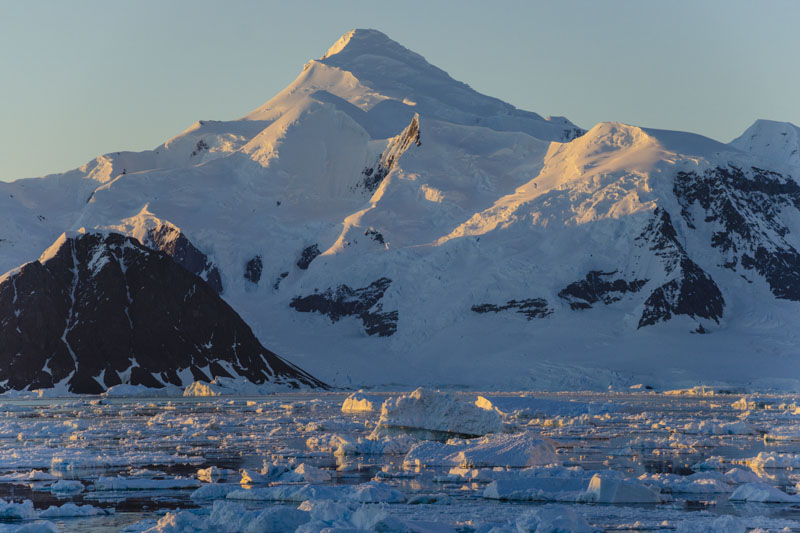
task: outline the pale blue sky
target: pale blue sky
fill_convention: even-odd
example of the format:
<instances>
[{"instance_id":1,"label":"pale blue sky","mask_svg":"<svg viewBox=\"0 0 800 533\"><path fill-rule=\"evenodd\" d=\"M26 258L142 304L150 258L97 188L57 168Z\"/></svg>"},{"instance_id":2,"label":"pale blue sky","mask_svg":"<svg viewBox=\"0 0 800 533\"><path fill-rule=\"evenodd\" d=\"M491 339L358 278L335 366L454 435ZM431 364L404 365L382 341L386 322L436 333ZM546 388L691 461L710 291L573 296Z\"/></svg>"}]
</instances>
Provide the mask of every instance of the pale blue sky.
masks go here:
<instances>
[{"instance_id":1,"label":"pale blue sky","mask_svg":"<svg viewBox=\"0 0 800 533\"><path fill-rule=\"evenodd\" d=\"M113 0L50 1L0 0L0 180L34 176L75 168L103 152L151 149L200 119L231 119L240 117L269 99L298 75L307 59L319 58L339 36L354 27L377 28L477 90L543 115L563 115L586 129L600 121L614 120L644 126L697 132L728 143L759 117L800 123L800 1L691 0L649 1L405 1L389 2L339 0L324 2Z\"/></svg>"}]
</instances>

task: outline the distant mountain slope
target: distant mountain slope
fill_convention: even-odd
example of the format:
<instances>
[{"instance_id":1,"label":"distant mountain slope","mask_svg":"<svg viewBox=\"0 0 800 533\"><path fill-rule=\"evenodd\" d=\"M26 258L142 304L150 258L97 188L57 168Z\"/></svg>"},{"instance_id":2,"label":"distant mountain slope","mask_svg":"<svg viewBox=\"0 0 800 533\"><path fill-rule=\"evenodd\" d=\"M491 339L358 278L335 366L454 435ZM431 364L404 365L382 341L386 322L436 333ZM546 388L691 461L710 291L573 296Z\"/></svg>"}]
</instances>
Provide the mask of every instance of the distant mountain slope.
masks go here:
<instances>
[{"instance_id":1,"label":"distant mountain slope","mask_svg":"<svg viewBox=\"0 0 800 533\"><path fill-rule=\"evenodd\" d=\"M440 385L517 388L600 388L646 382L655 386L683 386L699 382L800 388L800 336L795 327L800 306L800 200L792 151L794 125L758 122L741 139L726 145L700 135L607 122L585 131L562 118L547 119L478 93L376 30L355 30L344 35L321 59L309 62L292 85L239 121L202 121L150 152L109 154L69 173L0 185L0 270L34 260L62 231L110 231L134 237L209 281L252 328L259 341L334 385Z\"/></svg>"},{"instance_id":2,"label":"distant mountain slope","mask_svg":"<svg viewBox=\"0 0 800 533\"><path fill-rule=\"evenodd\" d=\"M210 381L216 377L244 377L255 383L273 383L276 387L323 386L319 381L264 348L233 309L223 302L204 281L179 266L164 254L145 248L134 239L117 234L88 233L71 236L63 235L38 260L24 265L0 278L0 382L4 390L47 388L63 382L72 393L98 393L121 383L161 387L167 384L188 386L194 380Z\"/></svg>"}]
</instances>

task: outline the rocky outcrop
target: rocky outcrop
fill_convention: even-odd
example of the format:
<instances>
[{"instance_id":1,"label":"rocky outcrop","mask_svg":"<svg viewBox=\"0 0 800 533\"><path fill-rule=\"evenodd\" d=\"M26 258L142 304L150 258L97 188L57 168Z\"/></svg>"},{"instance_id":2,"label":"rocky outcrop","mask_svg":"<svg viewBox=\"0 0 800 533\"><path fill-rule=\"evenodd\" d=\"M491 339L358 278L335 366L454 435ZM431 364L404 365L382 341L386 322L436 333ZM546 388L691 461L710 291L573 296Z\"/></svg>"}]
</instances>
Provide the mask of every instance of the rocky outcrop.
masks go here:
<instances>
[{"instance_id":1,"label":"rocky outcrop","mask_svg":"<svg viewBox=\"0 0 800 533\"><path fill-rule=\"evenodd\" d=\"M263 267L263 261L261 255L256 255L248 261L245 267L244 278L248 281L254 284L258 284L261 278Z\"/></svg>"},{"instance_id":2,"label":"rocky outcrop","mask_svg":"<svg viewBox=\"0 0 800 533\"><path fill-rule=\"evenodd\" d=\"M652 291L644 303L644 308L638 324L638 328L669 320L675 315L687 315L691 317L712 320L718 323L722 316L725 303L722 294L713 279L689 257L679 241L669 213L660 207L654 211L652 218L640 236L636 238L637 245L650 251L661 261L667 281Z\"/></svg>"},{"instance_id":3,"label":"rocky outcrop","mask_svg":"<svg viewBox=\"0 0 800 533\"><path fill-rule=\"evenodd\" d=\"M647 280L637 280L627 281L617 276L618 272L589 271L584 280L571 283L559 292L558 296L567 302L572 310L589 309L594 304L599 302L608 305L621 300L625 294L638 292L647 282Z\"/></svg>"},{"instance_id":4,"label":"rocky outcrop","mask_svg":"<svg viewBox=\"0 0 800 533\"><path fill-rule=\"evenodd\" d=\"M301 297L296 297L291 301L290 306L300 312L317 312L329 317L333 323L347 316L354 316L360 318L368 335L389 336L393 335L397 329L398 311L383 312L383 305L380 301L391 284L391 280L385 277L379 279L365 287L354 289L344 284L340 285L335 289L329 288L323 292Z\"/></svg>"},{"instance_id":5,"label":"rocky outcrop","mask_svg":"<svg viewBox=\"0 0 800 533\"><path fill-rule=\"evenodd\" d=\"M549 307L547 301L541 298L533 298L521 300L510 300L502 305L488 304L488 303L472 306L471 311L482 314L492 312L497 313L503 311L513 310L518 313L525 315L529 321L535 318L543 318L549 315L553 312Z\"/></svg>"},{"instance_id":6,"label":"rocky outcrop","mask_svg":"<svg viewBox=\"0 0 800 533\"><path fill-rule=\"evenodd\" d=\"M398 136L393 138L384 152L379 156L377 161L374 165L366 167L362 173L362 178L357 187L361 188L370 193L374 192L383 180L395 166L397 160L412 144L417 147L421 146L419 120L419 116L415 115L407 128Z\"/></svg>"},{"instance_id":7,"label":"rocky outcrop","mask_svg":"<svg viewBox=\"0 0 800 533\"><path fill-rule=\"evenodd\" d=\"M692 172L679 172L674 183L674 192L682 208L681 214L689 227L696 228L701 225L710 228L711 246L720 252L722 266L738 272L746 277L754 272L764 278L777 298L800 301L800 255L788 239L790 230L781 215L786 208L800 209L800 185L795 181L778 173L754 167L744 169L730 166L707 169L702 175Z\"/></svg>"},{"instance_id":8,"label":"rocky outcrop","mask_svg":"<svg viewBox=\"0 0 800 533\"><path fill-rule=\"evenodd\" d=\"M142 241L145 246L165 252L178 264L190 272L202 278L220 295L223 291L223 285L219 271L207 255L194 246L186 236L175 226L169 223L161 223L148 230Z\"/></svg>"},{"instance_id":9,"label":"rocky outcrop","mask_svg":"<svg viewBox=\"0 0 800 533\"><path fill-rule=\"evenodd\" d=\"M301 254L301 256L295 264L302 270L307 270L313 260L321 254L318 244L314 244L305 248Z\"/></svg>"},{"instance_id":10,"label":"rocky outcrop","mask_svg":"<svg viewBox=\"0 0 800 533\"><path fill-rule=\"evenodd\" d=\"M4 390L48 388L61 383L74 393L98 393L121 383L159 387L169 384L186 385L194 380L209 381L216 377L242 377L258 384L269 382L294 388L303 386L320 387L324 384L262 346L244 321L204 280L179 266L165 253L147 248L134 239L113 233L87 233L61 237L38 260L24 265L0 278L0 384Z\"/></svg>"}]
</instances>

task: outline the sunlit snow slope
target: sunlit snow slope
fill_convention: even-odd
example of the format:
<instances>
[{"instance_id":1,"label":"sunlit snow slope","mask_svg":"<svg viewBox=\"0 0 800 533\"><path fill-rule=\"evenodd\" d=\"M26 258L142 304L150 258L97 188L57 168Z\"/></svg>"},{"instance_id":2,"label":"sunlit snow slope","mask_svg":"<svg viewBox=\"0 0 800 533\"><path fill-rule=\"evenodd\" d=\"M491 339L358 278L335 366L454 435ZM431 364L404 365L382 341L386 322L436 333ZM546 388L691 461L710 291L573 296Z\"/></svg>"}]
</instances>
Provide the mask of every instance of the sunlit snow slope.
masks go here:
<instances>
[{"instance_id":1,"label":"sunlit snow slope","mask_svg":"<svg viewBox=\"0 0 800 533\"><path fill-rule=\"evenodd\" d=\"M309 61L294 83L244 118L230 122L202 121L152 151L109 153L69 173L0 184L0 272L34 259L64 231L82 228L120 231L162 251L213 285L251 327L262 344L332 385L432 385L504 388L601 388L642 383L670 387L701 382L760 387L800 387L800 352L795 325L800 317L800 192L795 125L759 121L730 146L693 134L602 122L586 132L563 118L545 118L478 93L376 30L354 30L341 37L320 60Z\"/></svg>"}]
</instances>

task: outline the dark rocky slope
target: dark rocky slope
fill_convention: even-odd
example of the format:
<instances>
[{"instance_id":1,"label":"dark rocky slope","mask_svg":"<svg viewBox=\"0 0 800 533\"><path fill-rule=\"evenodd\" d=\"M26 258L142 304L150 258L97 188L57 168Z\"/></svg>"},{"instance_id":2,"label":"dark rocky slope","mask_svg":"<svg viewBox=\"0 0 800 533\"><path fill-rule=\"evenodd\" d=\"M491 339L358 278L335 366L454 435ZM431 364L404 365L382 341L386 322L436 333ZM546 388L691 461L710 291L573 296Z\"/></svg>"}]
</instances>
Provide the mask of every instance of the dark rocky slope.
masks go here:
<instances>
[{"instance_id":1,"label":"dark rocky slope","mask_svg":"<svg viewBox=\"0 0 800 533\"><path fill-rule=\"evenodd\" d=\"M109 387L123 383L160 387L166 384L183 385L192 380L210 380L217 377L243 377L257 384L268 382L291 387L324 387L323 383L263 347L243 320L205 281L178 265L166 253L149 249L134 239L117 234L89 233L62 237L36 261L28 263L0 278L0 384L3 390L47 388L63 382L74 393L99 393Z\"/></svg>"}]
</instances>

